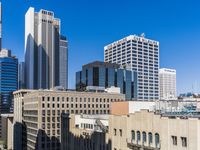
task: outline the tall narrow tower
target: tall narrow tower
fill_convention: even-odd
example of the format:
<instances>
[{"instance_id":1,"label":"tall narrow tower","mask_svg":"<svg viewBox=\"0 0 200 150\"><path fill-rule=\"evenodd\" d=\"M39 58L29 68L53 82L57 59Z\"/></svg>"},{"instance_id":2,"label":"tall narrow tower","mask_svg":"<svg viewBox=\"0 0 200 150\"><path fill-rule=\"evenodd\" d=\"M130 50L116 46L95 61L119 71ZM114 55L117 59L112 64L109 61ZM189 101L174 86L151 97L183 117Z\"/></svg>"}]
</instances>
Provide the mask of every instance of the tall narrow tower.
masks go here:
<instances>
[{"instance_id":1,"label":"tall narrow tower","mask_svg":"<svg viewBox=\"0 0 200 150\"><path fill-rule=\"evenodd\" d=\"M41 9L39 12L35 12L34 8L30 7L25 16L25 81L27 89L48 89L52 88L56 86L60 86L60 49L60 19L54 17L54 12Z\"/></svg>"},{"instance_id":2,"label":"tall narrow tower","mask_svg":"<svg viewBox=\"0 0 200 150\"><path fill-rule=\"evenodd\" d=\"M2 48L2 10L1 1L0 3L0 52Z\"/></svg>"}]
</instances>

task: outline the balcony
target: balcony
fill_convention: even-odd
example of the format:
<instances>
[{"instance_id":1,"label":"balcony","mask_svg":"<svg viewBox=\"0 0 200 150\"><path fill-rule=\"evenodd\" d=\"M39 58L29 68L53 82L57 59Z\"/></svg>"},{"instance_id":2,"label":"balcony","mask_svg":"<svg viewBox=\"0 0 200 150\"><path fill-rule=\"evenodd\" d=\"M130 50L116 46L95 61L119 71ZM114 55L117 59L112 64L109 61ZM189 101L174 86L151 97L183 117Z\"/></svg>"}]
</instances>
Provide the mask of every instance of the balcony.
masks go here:
<instances>
[{"instance_id":1,"label":"balcony","mask_svg":"<svg viewBox=\"0 0 200 150\"><path fill-rule=\"evenodd\" d=\"M160 144L154 145L156 144L151 143L153 144L149 144L146 142L138 141L130 139L127 139L127 147L133 150L160 150L161 147Z\"/></svg>"}]
</instances>

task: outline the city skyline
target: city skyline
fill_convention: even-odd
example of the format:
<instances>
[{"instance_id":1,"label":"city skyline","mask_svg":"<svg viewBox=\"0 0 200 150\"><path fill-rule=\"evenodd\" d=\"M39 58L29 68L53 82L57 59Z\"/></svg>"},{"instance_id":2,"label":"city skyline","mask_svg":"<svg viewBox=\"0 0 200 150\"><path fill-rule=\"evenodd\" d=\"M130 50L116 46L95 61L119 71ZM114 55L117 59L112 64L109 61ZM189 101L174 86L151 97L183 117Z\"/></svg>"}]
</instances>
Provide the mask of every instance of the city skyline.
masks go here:
<instances>
[{"instance_id":1,"label":"city skyline","mask_svg":"<svg viewBox=\"0 0 200 150\"><path fill-rule=\"evenodd\" d=\"M198 59L198 49L200 46L197 42L200 31L198 27L200 23L194 19L200 14L198 10L198 3L183 3L174 2L172 7L172 0L166 3L152 2L152 9L148 8L148 1L144 6L142 11L138 7L146 2L137 2L133 3L129 1L121 8L119 4L111 5L111 2L107 3L104 1L100 4L96 4L91 1L75 3L76 2L70 2L66 7L64 1L60 1L60 4L54 3L48 4L44 1L40 2L26 2L23 6L20 2L15 5L9 5L9 1L2 1L3 17L3 43L3 48L10 48L20 61L24 56L24 15L30 6L35 7L37 11L44 9L54 11L61 20L63 25L61 31L69 40L69 88L75 88L75 72L81 69L82 65L94 60L103 60L103 47L112 42L132 34L139 34L143 32L145 33L147 38L154 39L160 42L160 67L172 68L177 70L177 89L178 93L187 92L197 89L200 89L200 82L197 77L200 73L198 69L199 60ZM76 6L82 13L75 13L70 7ZM15 22L15 29L11 26ZM178 4L182 7L177 10ZM21 10L17 9L19 4ZM166 11L169 7L171 11ZM91 11L94 15L89 15ZM158 15L156 9L158 9L159 14ZM151 19L150 24L147 22ZM18 21L14 19L18 17ZM191 61L184 61L188 59ZM148 17L146 14L148 11ZM16 30L17 27L20 30ZM109 21L112 22L110 25ZM113 8L108 6L113 6Z\"/></svg>"}]
</instances>

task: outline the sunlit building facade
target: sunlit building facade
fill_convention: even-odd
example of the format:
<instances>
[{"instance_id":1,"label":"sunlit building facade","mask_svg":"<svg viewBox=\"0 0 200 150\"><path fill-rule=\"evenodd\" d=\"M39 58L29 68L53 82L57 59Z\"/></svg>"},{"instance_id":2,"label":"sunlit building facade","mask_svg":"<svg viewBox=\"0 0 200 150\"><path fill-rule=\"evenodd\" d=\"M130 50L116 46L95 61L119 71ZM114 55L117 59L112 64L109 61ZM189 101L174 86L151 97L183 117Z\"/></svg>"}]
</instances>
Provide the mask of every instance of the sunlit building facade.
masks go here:
<instances>
[{"instance_id":1,"label":"sunlit building facade","mask_svg":"<svg viewBox=\"0 0 200 150\"><path fill-rule=\"evenodd\" d=\"M137 99L140 100L158 100L159 98L159 43L160 42L145 38L144 35L139 36L133 35L131 35L124 38L114 42L104 47L104 60L105 62L116 63L124 66L132 68L130 69L137 72Z\"/></svg>"},{"instance_id":2,"label":"sunlit building facade","mask_svg":"<svg viewBox=\"0 0 200 150\"><path fill-rule=\"evenodd\" d=\"M126 95L126 99L133 99L137 97L137 90L136 92L137 86L137 76L136 72L126 69L117 64L115 64L104 62L96 61L91 63L84 65L83 64L82 71L76 72L76 88L77 90L82 91L86 90L87 85L88 86L94 86L108 88L112 87L112 86L121 88L120 89L120 93L121 93Z\"/></svg>"}]
</instances>

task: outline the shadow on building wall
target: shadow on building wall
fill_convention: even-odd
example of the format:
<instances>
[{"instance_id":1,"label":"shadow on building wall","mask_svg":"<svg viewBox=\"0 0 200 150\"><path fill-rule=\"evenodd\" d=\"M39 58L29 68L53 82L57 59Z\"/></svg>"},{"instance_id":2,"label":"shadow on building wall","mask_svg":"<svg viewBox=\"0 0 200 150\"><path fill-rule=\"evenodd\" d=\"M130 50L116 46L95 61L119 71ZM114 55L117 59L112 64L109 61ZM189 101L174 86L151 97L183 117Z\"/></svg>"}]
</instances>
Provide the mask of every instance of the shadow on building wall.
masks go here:
<instances>
[{"instance_id":1,"label":"shadow on building wall","mask_svg":"<svg viewBox=\"0 0 200 150\"><path fill-rule=\"evenodd\" d=\"M27 149L26 144L27 146L27 132L26 127L24 123L16 122L13 127L13 149L16 150L25 150Z\"/></svg>"},{"instance_id":2,"label":"shadow on building wall","mask_svg":"<svg viewBox=\"0 0 200 150\"><path fill-rule=\"evenodd\" d=\"M88 132L82 132L80 136L73 134L70 130L70 119L68 114L62 114L61 119L61 150L111 150L111 144L112 146L111 140L107 140L106 138L106 134L108 133L102 132L97 132L95 131L89 134Z\"/></svg>"},{"instance_id":3,"label":"shadow on building wall","mask_svg":"<svg viewBox=\"0 0 200 150\"><path fill-rule=\"evenodd\" d=\"M61 144L59 138L58 138L54 136L48 136L44 130L39 130L37 135L35 147L35 150L51 150L49 149L54 150L60 150L61 148L60 149Z\"/></svg>"}]
</instances>

